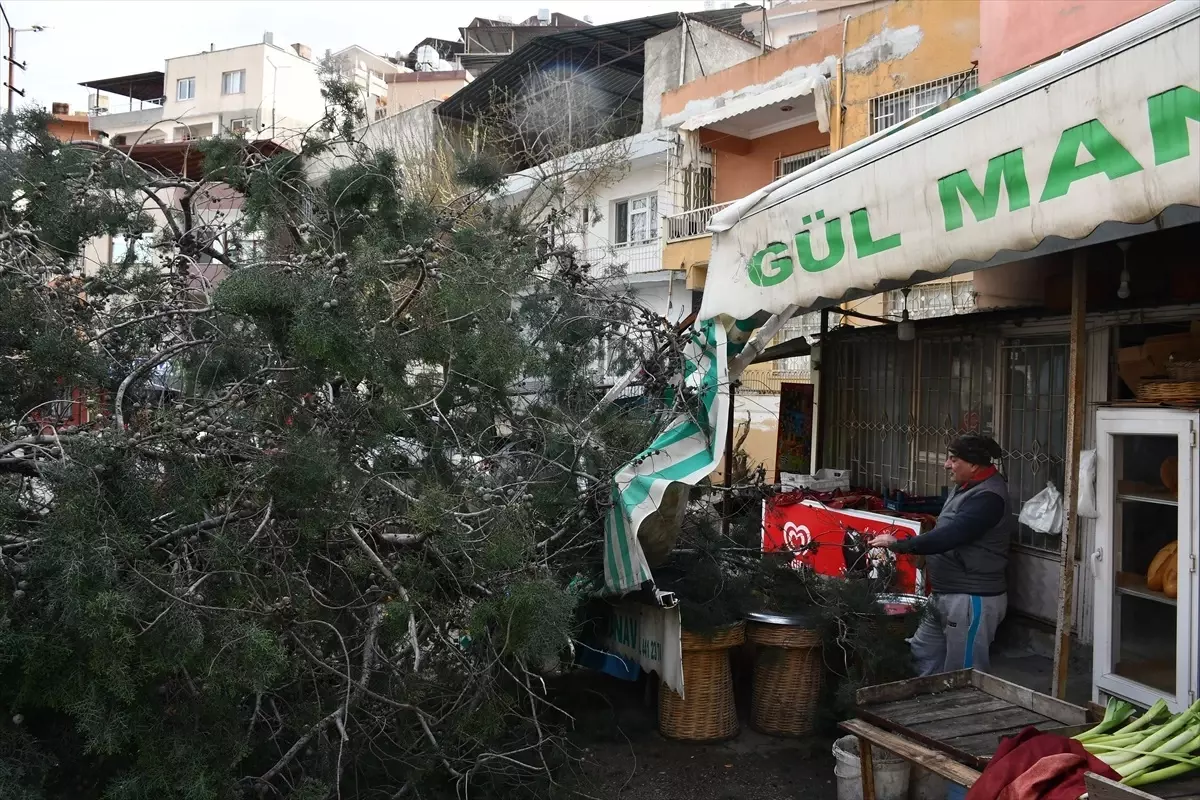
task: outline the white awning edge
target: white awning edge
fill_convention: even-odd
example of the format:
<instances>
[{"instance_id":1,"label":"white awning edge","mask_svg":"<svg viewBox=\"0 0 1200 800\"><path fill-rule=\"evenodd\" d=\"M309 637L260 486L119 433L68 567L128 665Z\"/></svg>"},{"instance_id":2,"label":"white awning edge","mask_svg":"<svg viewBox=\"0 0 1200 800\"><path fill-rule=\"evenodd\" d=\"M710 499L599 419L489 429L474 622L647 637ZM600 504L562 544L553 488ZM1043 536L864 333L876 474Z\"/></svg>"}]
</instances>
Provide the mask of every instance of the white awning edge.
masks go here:
<instances>
[{"instance_id":1,"label":"white awning edge","mask_svg":"<svg viewBox=\"0 0 1200 800\"><path fill-rule=\"evenodd\" d=\"M813 73L794 82L752 95L744 96L722 106L689 118L678 127L682 131L694 131L769 106L783 103L813 93L819 128L822 132L828 132L827 79L824 75Z\"/></svg>"},{"instance_id":2,"label":"white awning edge","mask_svg":"<svg viewBox=\"0 0 1200 800\"><path fill-rule=\"evenodd\" d=\"M1004 104L1014 98L1043 87L1200 16L1200 0L1175 0L1159 8L1057 57L1048 60L1011 79L990 88L902 131L883 130L834 152L805 167L788 174L734 203L714 216L707 229L712 232L725 232L759 204L746 201L770 197L772 204L789 198L914 142L922 140Z\"/></svg>"},{"instance_id":3,"label":"white awning edge","mask_svg":"<svg viewBox=\"0 0 1200 800\"><path fill-rule=\"evenodd\" d=\"M1034 251L1046 238L1081 241L1107 222L1138 226L1172 208L1200 207L1200 140L1195 123L1186 123L1187 143L1167 157L1158 152L1163 130L1150 131L1149 101L1168 92L1200 90L1200 0L1176 0L1061 56L1031 68L908 127L882 132L837 152L738 201L715 216L708 229L714 233L701 319L725 313L739 319L760 310L777 312L790 305L811 308L817 299L836 301L850 293L863 295L941 275L954 266L1020 260L1012 254ZM1092 150L1080 139L1073 162L1054 161L1056 152L1091 131L1115 141L1131 168L1085 174ZM1028 198L1014 204L1005 189L986 188L985 173L1009 152L1024 160L1012 172L1026 181ZM829 254L825 234L837 227L844 255ZM939 196L939 181L956 174L969 183L952 184L946 201ZM960 193L988 193L988 202L977 208ZM759 281L750 280L751 258L758 257ZM1172 110L1175 137L1186 118ZM1052 163L1060 186L1046 187ZM794 242L803 241L807 258L802 260ZM957 217L950 204L957 197L963 219ZM851 214L858 218L857 236L852 236ZM1171 219L1188 219L1193 215L1174 213ZM1076 179L1084 182L1064 196Z\"/></svg>"}]
</instances>

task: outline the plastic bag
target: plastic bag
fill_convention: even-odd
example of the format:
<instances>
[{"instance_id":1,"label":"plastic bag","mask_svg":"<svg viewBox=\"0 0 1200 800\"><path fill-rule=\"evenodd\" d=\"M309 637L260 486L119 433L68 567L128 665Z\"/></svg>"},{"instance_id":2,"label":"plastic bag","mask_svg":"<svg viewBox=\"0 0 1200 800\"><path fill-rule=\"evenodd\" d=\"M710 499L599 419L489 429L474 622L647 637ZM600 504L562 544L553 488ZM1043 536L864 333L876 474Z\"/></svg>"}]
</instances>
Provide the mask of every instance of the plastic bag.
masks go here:
<instances>
[{"instance_id":1,"label":"plastic bag","mask_svg":"<svg viewBox=\"0 0 1200 800\"><path fill-rule=\"evenodd\" d=\"M1095 519L1099 517L1096 489L1097 465L1097 450L1085 450L1080 453L1077 512L1081 518Z\"/></svg>"},{"instance_id":2,"label":"plastic bag","mask_svg":"<svg viewBox=\"0 0 1200 800\"><path fill-rule=\"evenodd\" d=\"M1063 504L1061 494L1052 483L1047 483L1046 488L1034 496L1023 505L1019 515L1019 522L1040 533L1047 534L1060 534L1062 530L1063 516Z\"/></svg>"}]
</instances>

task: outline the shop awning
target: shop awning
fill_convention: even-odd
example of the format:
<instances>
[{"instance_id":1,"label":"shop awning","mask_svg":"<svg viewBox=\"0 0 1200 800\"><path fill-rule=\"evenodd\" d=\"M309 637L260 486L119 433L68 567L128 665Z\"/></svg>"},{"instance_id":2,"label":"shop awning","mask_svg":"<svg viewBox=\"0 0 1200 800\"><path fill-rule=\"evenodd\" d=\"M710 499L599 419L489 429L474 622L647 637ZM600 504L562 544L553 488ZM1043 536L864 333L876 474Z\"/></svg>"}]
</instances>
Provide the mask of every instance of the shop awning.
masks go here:
<instances>
[{"instance_id":1,"label":"shop awning","mask_svg":"<svg viewBox=\"0 0 1200 800\"><path fill-rule=\"evenodd\" d=\"M1153 229L1200 221L1200 0L1178 0L1063 55L1036 66L903 128L882 132L793 173L730 206L712 220L713 242L700 317L747 317L760 310L779 312L790 306L818 308L945 275L961 273Z\"/></svg>"}]
</instances>

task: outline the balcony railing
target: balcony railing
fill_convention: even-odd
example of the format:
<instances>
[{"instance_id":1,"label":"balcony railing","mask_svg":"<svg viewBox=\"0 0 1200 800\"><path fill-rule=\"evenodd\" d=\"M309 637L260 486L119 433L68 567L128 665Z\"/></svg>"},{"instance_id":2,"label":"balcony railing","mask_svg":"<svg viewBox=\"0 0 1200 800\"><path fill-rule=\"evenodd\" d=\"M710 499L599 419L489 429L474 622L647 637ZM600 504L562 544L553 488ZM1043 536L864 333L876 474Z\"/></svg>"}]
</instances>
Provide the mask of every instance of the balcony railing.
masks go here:
<instances>
[{"instance_id":1,"label":"balcony railing","mask_svg":"<svg viewBox=\"0 0 1200 800\"><path fill-rule=\"evenodd\" d=\"M696 209L671 216L665 217L665 238L667 243L706 236L708 226L715 214L732 204L722 203Z\"/></svg>"},{"instance_id":2,"label":"balcony railing","mask_svg":"<svg viewBox=\"0 0 1200 800\"><path fill-rule=\"evenodd\" d=\"M662 269L662 251L660 242L656 239L647 242L625 245L614 245L603 247L595 247L577 251L576 258L580 261L592 264L593 275L604 276L615 268L622 271L627 275L651 273Z\"/></svg>"}]
</instances>

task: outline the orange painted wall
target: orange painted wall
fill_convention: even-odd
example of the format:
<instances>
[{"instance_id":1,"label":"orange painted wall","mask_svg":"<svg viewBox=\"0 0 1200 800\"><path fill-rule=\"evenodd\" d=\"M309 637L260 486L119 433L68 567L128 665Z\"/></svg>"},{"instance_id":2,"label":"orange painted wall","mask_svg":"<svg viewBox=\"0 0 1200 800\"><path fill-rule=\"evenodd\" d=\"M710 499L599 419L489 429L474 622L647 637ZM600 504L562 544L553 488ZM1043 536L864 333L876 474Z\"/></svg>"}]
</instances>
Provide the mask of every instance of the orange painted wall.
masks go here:
<instances>
[{"instance_id":1,"label":"orange painted wall","mask_svg":"<svg viewBox=\"0 0 1200 800\"><path fill-rule=\"evenodd\" d=\"M75 115L56 115L48 122L47 131L52 137L64 142L75 141L98 140L98 135L89 131L89 121L86 114L79 114Z\"/></svg>"},{"instance_id":2,"label":"orange painted wall","mask_svg":"<svg viewBox=\"0 0 1200 800\"><path fill-rule=\"evenodd\" d=\"M736 200L774 181L774 161L779 158L829 145L829 135L818 130L817 122L807 124L751 140L749 152L744 155L719 150L718 133L706 135L706 139L714 149L715 182L714 187L714 203L722 203Z\"/></svg>"},{"instance_id":3,"label":"orange painted wall","mask_svg":"<svg viewBox=\"0 0 1200 800\"><path fill-rule=\"evenodd\" d=\"M916 25L922 34L919 45L904 57L888 61L886 47L865 67L847 70L845 78L845 117L841 146L846 146L870 135L870 107L872 98L972 69L980 45L980 3L967 0L942 0L934 3L923 0L900 0L894 4L850 20L847 26L847 52L852 55L865 46L885 28L895 32ZM1040 0L1023 5L1037 5Z\"/></svg>"},{"instance_id":4,"label":"orange painted wall","mask_svg":"<svg viewBox=\"0 0 1200 800\"><path fill-rule=\"evenodd\" d=\"M1024 67L1049 58L1166 4L1168 0L1027 0L980 0L981 46L979 70L982 84Z\"/></svg>"}]
</instances>

